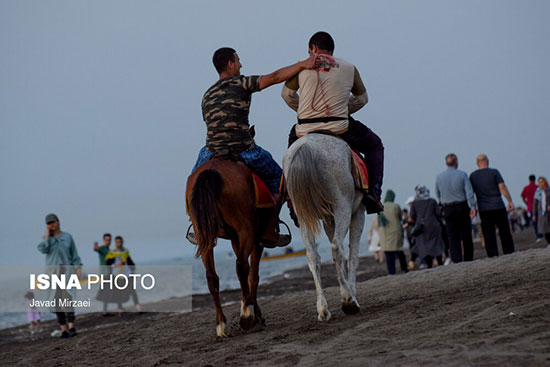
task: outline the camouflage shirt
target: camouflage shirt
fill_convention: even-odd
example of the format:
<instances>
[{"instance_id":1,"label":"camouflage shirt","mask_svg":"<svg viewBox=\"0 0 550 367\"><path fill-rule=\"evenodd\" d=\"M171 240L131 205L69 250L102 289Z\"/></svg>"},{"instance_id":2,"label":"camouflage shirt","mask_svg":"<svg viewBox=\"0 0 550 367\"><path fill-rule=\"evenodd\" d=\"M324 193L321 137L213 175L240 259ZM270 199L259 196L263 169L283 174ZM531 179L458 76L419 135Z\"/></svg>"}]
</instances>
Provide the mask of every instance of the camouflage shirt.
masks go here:
<instances>
[{"instance_id":1,"label":"camouflage shirt","mask_svg":"<svg viewBox=\"0 0 550 367\"><path fill-rule=\"evenodd\" d=\"M202 110L203 118L207 126L207 132L206 147L211 152L215 152L222 149L229 149L236 152L243 152L255 147L254 141L250 134L250 127L248 119L252 93L256 92L260 90L260 76L237 76L224 78L219 80L207 90L203 97L202 104Z\"/></svg>"}]
</instances>

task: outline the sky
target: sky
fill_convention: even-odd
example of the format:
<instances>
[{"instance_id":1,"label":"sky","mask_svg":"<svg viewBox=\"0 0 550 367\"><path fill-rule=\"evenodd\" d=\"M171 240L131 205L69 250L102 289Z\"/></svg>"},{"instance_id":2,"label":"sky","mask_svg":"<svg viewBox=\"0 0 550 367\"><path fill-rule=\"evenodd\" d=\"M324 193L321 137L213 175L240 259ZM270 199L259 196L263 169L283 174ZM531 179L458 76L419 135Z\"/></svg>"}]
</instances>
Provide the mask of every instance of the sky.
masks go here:
<instances>
[{"instance_id":1,"label":"sky","mask_svg":"<svg viewBox=\"0 0 550 367\"><path fill-rule=\"evenodd\" d=\"M184 204L185 183L207 134L200 107L203 92L219 78L210 60L215 49L225 46L237 49L245 75L263 75L307 57L307 41L318 30L328 31L336 41L335 55L356 65L369 92L369 103L354 116L380 135L386 148L384 189L393 189L402 205L420 183L433 190L436 174L445 169L444 156L451 152L458 154L460 168L469 173L475 170L475 157L482 152L489 156L491 166L500 170L516 204L521 204L520 194L529 174L550 176L549 154L550 120L550 22L550 1L461 0L377 1L235 1L230 4L212 1L0 0L0 170L1 241L2 263L40 264L44 257L35 249L45 231L44 216L51 211L59 215L62 229L72 234L85 264L98 262L91 246L106 232L124 236L135 260L142 261L188 255L194 250L184 238L188 222ZM280 99L280 84L253 95L249 121L256 126L256 142L281 162L285 152L288 132L297 117Z\"/></svg>"}]
</instances>

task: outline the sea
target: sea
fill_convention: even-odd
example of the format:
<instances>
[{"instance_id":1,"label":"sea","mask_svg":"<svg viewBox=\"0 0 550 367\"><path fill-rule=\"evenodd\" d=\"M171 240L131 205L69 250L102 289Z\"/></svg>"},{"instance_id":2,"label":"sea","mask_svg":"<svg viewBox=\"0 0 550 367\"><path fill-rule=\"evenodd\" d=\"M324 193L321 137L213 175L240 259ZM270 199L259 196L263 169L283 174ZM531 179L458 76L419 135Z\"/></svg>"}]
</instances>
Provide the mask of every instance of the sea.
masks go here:
<instances>
[{"instance_id":1,"label":"sea","mask_svg":"<svg viewBox=\"0 0 550 367\"><path fill-rule=\"evenodd\" d=\"M135 261L137 270L140 266L147 267L157 267L162 266L176 270L178 266L184 266L186 270L186 278L190 273L191 281L184 291L175 292L169 287L162 291L157 292L144 298L140 294L140 303L155 302L173 297L185 296L191 294L209 293L205 274L205 270L201 260L195 258L192 253L188 255L152 260ZM0 309L0 329L26 324L27 316L21 307L15 308L20 312L13 312L13 307L8 307L10 302L25 302L24 295L20 290L22 288L15 289L15 285L22 282L3 281L2 285L3 303ZM220 280L220 290L235 289L240 287L236 273L235 256L229 243L221 242L214 250L216 271ZM275 276L282 275L289 270L303 267L307 265L307 257L305 255L294 257L260 262L260 284L269 283ZM305 249L301 239L295 239L291 245L284 248L270 249L264 250L264 255L272 256L281 255L290 247L295 252ZM332 255L330 245L327 238L320 238L318 248L323 262L332 262ZM360 246L360 255L369 255L366 237ZM41 320L55 319L55 315L49 312L41 312ZM89 312L100 312L102 309L94 309ZM174 281L177 282L177 276L173 276ZM131 301L124 305L133 305Z\"/></svg>"}]
</instances>

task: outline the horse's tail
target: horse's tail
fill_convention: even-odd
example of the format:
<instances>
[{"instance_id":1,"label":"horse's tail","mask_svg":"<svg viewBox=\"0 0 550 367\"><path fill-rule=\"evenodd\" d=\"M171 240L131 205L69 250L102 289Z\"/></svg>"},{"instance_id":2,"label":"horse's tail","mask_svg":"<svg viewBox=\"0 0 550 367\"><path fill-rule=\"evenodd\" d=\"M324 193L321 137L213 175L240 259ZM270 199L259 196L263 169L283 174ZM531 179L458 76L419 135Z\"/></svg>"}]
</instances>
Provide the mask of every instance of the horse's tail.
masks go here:
<instances>
[{"instance_id":1,"label":"horse's tail","mask_svg":"<svg viewBox=\"0 0 550 367\"><path fill-rule=\"evenodd\" d=\"M305 143L296 150L289 163L285 178L287 189L292 199L292 204L300 221L300 225L314 238L321 233L320 220L333 217L333 202L329 199L327 189L323 185L321 179L321 175L316 167L315 151L317 148L309 143Z\"/></svg>"},{"instance_id":2,"label":"horse's tail","mask_svg":"<svg viewBox=\"0 0 550 367\"><path fill-rule=\"evenodd\" d=\"M222 217L218 206L218 202L223 185L223 181L220 174L214 170L208 169L200 173L196 180L192 190L190 207L191 211L195 218L196 224L195 228L198 245L196 257L201 257L214 246L219 230L222 226Z\"/></svg>"}]
</instances>

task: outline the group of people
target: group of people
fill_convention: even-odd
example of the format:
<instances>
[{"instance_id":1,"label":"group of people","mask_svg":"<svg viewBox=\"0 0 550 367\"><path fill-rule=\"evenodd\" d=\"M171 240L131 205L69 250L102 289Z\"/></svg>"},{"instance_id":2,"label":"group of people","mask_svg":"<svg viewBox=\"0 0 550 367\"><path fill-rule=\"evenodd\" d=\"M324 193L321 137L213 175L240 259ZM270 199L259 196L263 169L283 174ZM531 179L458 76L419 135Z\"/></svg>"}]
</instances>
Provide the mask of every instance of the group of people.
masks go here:
<instances>
[{"instance_id":1,"label":"group of people","mask_svg":"<svg viewBox=\"0 0 550 367\"><path fill-rule=\"evenodd\" d=\"M411 210L402 210L394 203L395 193L389 189L383 204L385 208L372 223L369 232L370 249L374 252L376 261L383 261L380 252L384 252L389 274L395 274L395 259L398 259L403 272L413 269L416 258L421 258L428 268L450 262L472 261L474 257L474 250L472 234L472 219L479 216L485 249L488 257L499 256L496 233L498 229L503 254L513 253L515 249L508 215L515 207L510 194L499 171L489 167L489 158L483 153L476 158L477 169L468 176L465 172L458 169L458 157L451 153L444 158L448 169L437 175L435 184L437 201L430 197L430 191L422 185L415 187L415 196L407 202ZM544 235L550 245L550 194L547 181L543 176L538 179L538 186L534 184L535 176L530 176L531 183L523 190L522 195L534 224L539 240ZM403 250L403 237L408 239L411 252L411 259L408 265ZM507 200L506 206L501 196Z\"/></svg>"},{"instance_id":2,"label":"group of people","mask_svg":"<svg viewBox=\"0 0 550 367\"><path fill-rule=\"evenodd\" d=\"M124 247L124 239L120 236L115 236L115 249L110 249L112 238L110 233L103 234L103 245L99 246L97 242L94 243L93 250L97 252L99 257L99 262L102 275L107 276L110 274L116 275L121 273L128 274L135 272L135 264L130 256L128 249ZM99 289L96 298L103 302L103 316L111 316L107 311L109 303L115 303L118 307L117 309L120 314L124 309L122 305L131 297L137 310L140 311L141 309L136 291L131 286L123 290L113 289Z\"/></svg>"},{"instance_id":3,"label":"group of people","mask_svg":"<svg viewBox=\"0 0 550 367\"><path fill-rule=\"evenodd\" d=\"M82 262L71 234L61 230L59 219L56 214L50 213L45 218L46 228L44 238L37 246L39 251L45 255L47 270L50 274L64 274L68 276L77 273L78 279L82 278ZM131 258L128 250L123 245L125 240L120 236L115 237L116 249L110 249L111 235L107 232L103 237L103 245L99 246L97 241L94 245L94 251L98 252L101 274L106 275L123 272L127 274L134 271L135 265ZM63 299L74 300L76 288L66 289L48 289L47 300L56 300L55 305L51 310L55 312L60 328L62 339L76 336L74 307L70 306L63 307L59 306L59 300ZM121 290L116 288L112 289L99 289L96 298L104 303L103 314L107 317L107 303L117 303L119 311L123 311L122 304L132 297L137 310L139 311L140 307L135 289L131 287ZM36 308L30 308L27 314L32 331L40 319L40 315ZM24 296L31 304L34 295L31 291Z\"/></svg>"}]
</instances>

